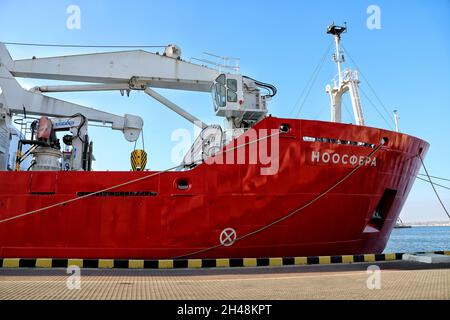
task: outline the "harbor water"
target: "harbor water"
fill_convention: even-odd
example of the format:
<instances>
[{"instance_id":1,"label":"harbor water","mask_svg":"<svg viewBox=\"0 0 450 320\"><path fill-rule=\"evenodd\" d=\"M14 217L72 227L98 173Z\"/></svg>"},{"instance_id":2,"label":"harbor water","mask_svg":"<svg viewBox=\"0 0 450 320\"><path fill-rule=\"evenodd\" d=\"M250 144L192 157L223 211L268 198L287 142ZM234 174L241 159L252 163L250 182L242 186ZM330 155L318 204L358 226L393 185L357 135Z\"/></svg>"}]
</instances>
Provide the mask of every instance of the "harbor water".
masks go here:
<instances>
[{"instance_id":1,"label":"harbor water","mask_svg":"<svg viewBox=\"0 0 450 320\"><path fill-rule=\"evenodd\" d=\"M410 228L397 228L393 230L387 245L384 251L385 253L398 252L428 252L435 251L450 250L450 226L414 226Z\"/></svg>"}]
</instances>

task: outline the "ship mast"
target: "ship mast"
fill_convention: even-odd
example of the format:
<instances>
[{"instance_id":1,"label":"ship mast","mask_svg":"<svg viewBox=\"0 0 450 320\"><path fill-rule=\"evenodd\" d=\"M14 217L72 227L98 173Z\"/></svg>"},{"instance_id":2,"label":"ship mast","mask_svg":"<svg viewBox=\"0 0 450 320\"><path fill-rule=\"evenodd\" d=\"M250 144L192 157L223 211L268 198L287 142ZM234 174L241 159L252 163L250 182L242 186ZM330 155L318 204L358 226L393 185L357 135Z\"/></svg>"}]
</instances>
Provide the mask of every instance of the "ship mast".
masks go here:
<instances>
[{"instance_id":1,"label":"ship mast","mask_svg":"<svg viewBox=\"0 0 450 320\"><path fill-rule=\"evenodd\" d=\"M396 132L399 132L399 120L398 111L396 110L393 111L394 115L394 119L395 127Z\"/></svg>"},{"instance_id":2,"label":"ship mast","mask_svg":"<svg viewBox=\"0 0 450 320\"><path fill-rule=\"evenodd\" d=\"M326 85L326 92L330 95L331 109L331 122L342 122L342 95L348 91L350 95L356 125L364 125L364 121L358 88L359 82L357 72L350 69L346 69L342 73L340 64L345 62L344 54L341 52L340 48L341 34L346 32L347 28L345 24L342 26L337 26L333 24L327 28L327 34L330 34L334 36L336 51L333 55L333 60L336 62L338 71L337 78L333 79L332 84Z\"/></svg>"},{"instance_id":3,"label":"ship mast","mask_svg":"<svg viewBox=\"0 0 450 320\"><path fill-rule=\"evenodd\" d=\"M333 60L336 62L338 71L339 85L343 84L342 83L341 62L344 62L344 56L345 55L341 54L340 47L341 33L342 33L346 32L346 27L334 26L333 24L332 26L328 28L327 33L329 34L333 34L335 42L336 52L333 56Z\"/></svg>"}]
</instances>

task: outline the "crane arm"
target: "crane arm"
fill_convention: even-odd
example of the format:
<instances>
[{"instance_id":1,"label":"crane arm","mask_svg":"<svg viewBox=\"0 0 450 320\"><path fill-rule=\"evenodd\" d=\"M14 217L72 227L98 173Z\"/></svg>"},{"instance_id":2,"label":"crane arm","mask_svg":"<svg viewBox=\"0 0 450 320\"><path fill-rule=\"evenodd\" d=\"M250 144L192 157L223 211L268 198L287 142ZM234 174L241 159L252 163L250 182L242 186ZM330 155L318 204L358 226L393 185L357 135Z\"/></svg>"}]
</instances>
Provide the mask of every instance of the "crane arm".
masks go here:
<instances>
[{"instance_id":1,"label":"crane arm","mask_svg":"<svg viewBox=\"0 0 450 320\"><path fill-rule=\"evenodd\" d=\"M13 64L13 62L3 45L0 45L0 109L4 108L8 110L12 113L23 113L23 108L25 108L27 113L39 115L54 116L58 117L65 116L69 117L77 113L83 114L89 121L98 122L105 124L110 124L113 129L122 131L127 141L136 141L140 134L143 124L143 120L137 116L127 114L120 116L106 112L47 96L43 95L39 92L24 90L13 76L9 69Z\"/></svg>"},{"instance_id":2,"label":"crane arm","mask_svg":"<svg viewBox=\"0 0 450 320\"><path fill-rule=\"evenodd\" d=\"M172 45L167 46L163 55L148 52L139 50L85 54L18 60L12 60L4 44L0 43L0 60L4 56L8 56L7 68L13 77L19 77L82 82L90 83L82 85L45 86L37 87L35 91L45 92L118 90L122 91L142 90L160 102L186 119L204 128L204 124L188 112L149 88L159 88L206 92L212 92L216 116L226 117L228 128L237 128L249 126L263 118L268 113L266 104L276 93L275 87L238 74L226 74L214 69L184 61L180 59L181 50L176 46ZM271 90L271 94L263 96L260 91L259 86Z\"/></svg>"},{"instance_id":3,"label":"crane arm","mask_svg":"<svg viewBox=\"0 0 450 320\"><path fill-rule=\"evenodd\" d=\"M98 53L42 58L37 58L13 61L10 67L12 75L18 77L34 78L111 84L116 83L128 83L130 79L135 78L151 87L206 92L210 92L212 83L220 73L216 70L184 61L179 59L140 50Z\"/></svg>"}]
</instances>

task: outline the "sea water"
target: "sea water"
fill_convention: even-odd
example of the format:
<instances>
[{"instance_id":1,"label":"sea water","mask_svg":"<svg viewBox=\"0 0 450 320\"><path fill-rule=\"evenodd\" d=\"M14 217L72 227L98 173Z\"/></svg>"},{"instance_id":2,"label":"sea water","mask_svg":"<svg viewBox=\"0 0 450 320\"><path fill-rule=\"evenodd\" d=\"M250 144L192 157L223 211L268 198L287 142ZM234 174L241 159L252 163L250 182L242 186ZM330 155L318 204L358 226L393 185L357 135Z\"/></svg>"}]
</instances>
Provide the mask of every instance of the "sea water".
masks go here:
<instances>
[{"instance_id":1,"label":"sea water","mask_svg":"<svg viewBox=\"0 0 450 320\"><path fill-rule=\"evenodd\" d=\"M414 226L410 228L395 228L392 232L384 252L387 253L422 252L440 251L445 250L450 250L450 226Z\"/></svg>"}]
</instances>

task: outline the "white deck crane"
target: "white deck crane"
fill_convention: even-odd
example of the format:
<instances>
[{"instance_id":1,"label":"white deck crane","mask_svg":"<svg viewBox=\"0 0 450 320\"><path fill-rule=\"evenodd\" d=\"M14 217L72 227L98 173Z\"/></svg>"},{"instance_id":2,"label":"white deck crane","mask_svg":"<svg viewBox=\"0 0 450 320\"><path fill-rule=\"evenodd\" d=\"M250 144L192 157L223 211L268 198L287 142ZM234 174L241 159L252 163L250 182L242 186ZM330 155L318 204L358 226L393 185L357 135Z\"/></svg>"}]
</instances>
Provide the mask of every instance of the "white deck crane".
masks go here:
<instances>
[{"instance_id":1,"label":"white deck crane","mask_svg":"<svg viewBox=\"0 0 450 320\"><path fill-rule=\"evenodd\" d=\"M99 122L103 124L110 124L112 129L118 130L122 131L127 141L136 141L139 137L143 124L143 120L137 116L126 114L123 116L119 116L109 113L51 97L45 96L36 89L26 90L16 81L14 70L16 61L13 61L4 45L0 43L0 152L0 170L6 170L10 139L10 134L12 130L12 116L16 114L23 114L55 117L59 118L72 117L79 114L86 118L88 121ZM85 150L87 141L83 141L85 135L87 130L87 122L79 127L79 134L72 142L73 149L71 163L72 163L71 170L83 170L84 165L83 163L82 150ZM44 148L42 151L48 155L48 150ZM52 162L49 157L43 156L48 161ZM70 126L67 126L66 130L71 130Z\"/></svg>"},{"instance_id":2,"label":"white deck crane","mask_svg":"<svg viewBox=\"0 0 450 320\"><path fill-rule=\"evenodd\" d=\"M276 93L275 87L238 74L222 74L217 70L180 60L181 50L175 45L167 46L163 55L155 54L140 50L86 54L17 60L12 60L4 44L0 43L0 87L2 92L0 96L0 111L9 117L13 114L22 113L24 106L28 114L34 114L61 117L69 117L75 114L82 114L87 120L111 124L113 129L122 130L127 141L134 141L138 139L143 123L141 118L127 114L122 117L42 95L46 92L94 91L117 90L128 94L132 90L141 90L180 115L203 129L208 127L205 123L152 89L161 88L207 92L212 92L216 115L226 118L227 128L232 129L248 127L265 116L267 112L266 102ZM89 84L49 86L38 86L28 91L22 88L14 77L58 80L65 81L85 82ZM261 87L271 92L267 95L261 95L260 91ZM80 170L81 166L77 164L73 169Z\"/></svg>"}]
</instances>

